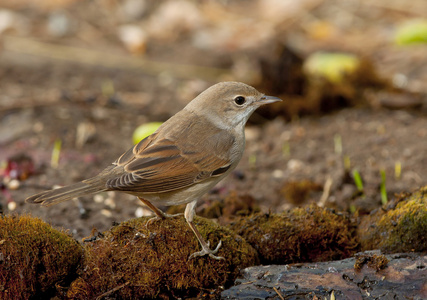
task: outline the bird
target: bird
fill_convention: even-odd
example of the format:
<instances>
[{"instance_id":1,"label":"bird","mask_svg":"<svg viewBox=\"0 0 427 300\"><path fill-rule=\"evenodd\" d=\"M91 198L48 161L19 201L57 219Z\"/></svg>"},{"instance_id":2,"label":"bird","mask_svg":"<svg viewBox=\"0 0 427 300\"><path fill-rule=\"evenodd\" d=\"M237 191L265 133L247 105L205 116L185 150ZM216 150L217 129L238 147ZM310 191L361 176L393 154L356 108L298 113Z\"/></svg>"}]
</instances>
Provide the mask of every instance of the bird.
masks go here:
<instances>
[{"instance_id":1,"label":"bird","mask_svg":"<svg viewBox=\"0 0 427 300\"><path fill-rule=\"evenodd\" d=\"M189 259L205 255L218 260L225 257L215 256L222 244L221 240L215 249L210 249L210 243L205 241L194 224L195 208L198 200L221 180L233 171L241 159L245 148L245 125L252 114L260 106L280 101L277 97L265 95L253 87L242 82L219 82L204 91L191 101L180 111L168 119L152 134L145 138L125 152L96 176L68 186L42 192L27 198L25 202L49 206L81 196L106 191L115 191L127 193L135 196L153 211L157 220L175 216L167 214L155 205L175 205L186 204L184 215L186 221L198 240L202 249L190 255Z\"/></svg>"}]
</instances>

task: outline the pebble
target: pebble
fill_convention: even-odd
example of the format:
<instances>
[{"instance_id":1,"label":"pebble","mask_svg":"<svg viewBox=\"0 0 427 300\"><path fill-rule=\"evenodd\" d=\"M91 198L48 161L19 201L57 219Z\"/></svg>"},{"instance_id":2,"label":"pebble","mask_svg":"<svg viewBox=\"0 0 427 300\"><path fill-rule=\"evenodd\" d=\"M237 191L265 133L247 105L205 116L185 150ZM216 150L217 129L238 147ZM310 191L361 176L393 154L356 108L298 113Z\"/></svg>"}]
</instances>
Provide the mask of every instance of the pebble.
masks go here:
<instances>
[{"instance_id":1,"label":"pebble","mask_svg":"<svg viewBox=\"0 0 427 300\"><path fill-rule=\"evenodd\" d=\"M70 19L65 13L59 11L51 14L48 19L48 26L47 24L49 34L55 37L62 37L67 35L72 31L73 27L73 23Z\"/></svg>"},{"instance_id":2,"label":"pebble","mask_svg":"<svg viewBox=\"0 0 427 300\"><path fill-rule=\"evenodd\" d=\"M135 25L124 25L119 27L118 34L120 39L128 50L130 52L134 54L141 54L145 53L146 49L147 41L147 35L145 31L139 26Z\"/></svg>"},{"instance_id":3,"label":"pebble","mask_svg":"<svg viewBox=\"0 0 427 300\"><path fill-rule=\"evenodd\" d=\"M89 141L95 136L97 130L95 124L90 122L80 122L77 127L75 144L78 149L80 149Z\"/></svg>"},{"instance_id":4,"label":"pebble","mask_svg":"<svg viewBox=\"0 0 427 300\"><path fill-rule=\"evenodd\" d=\"M280 179L284 177L284 172L282 170L278 169L277 169L275 170L274 170L272 174L273 178Z\"/></svg>"},{"instance_id":5,"label":"pebble","mask_svg":"<svg viewBox=\"0 0 427 300\"><path fill-rule=\"evenodd\" d=\"M20 181L16 179L13 179L9 181L7 185L8 187L8 189L13 190L17 190L20 186Z\"/></svg>"},{"instance_id":6,"label":"pebble","mask_svg":"<svg viewBox=\"0 0 427 300\"><path fill-rule=\"evenodd\" d=\"M135 216L138 218L148 216L152 216L152 212L148 209L143 207L138 207L135 212Z\"/></svg>"},{"instance_id":7,"label":"pebble","mask_svg":"<svg viewBox=\"0 0 427 300\"><path fill-rule=\"evenodd\" d=\"M113 198L109 197L110 198L105 199L104 204L109 207L109 208L114 209L116 208L116 204Z\"/></svg>"},{"instance_id":8,"label":"pebble","mask_svg":"<svg viewBox=\"0 0 427 300\"><path fill-rule=\"evenodd\" d=\"M103 198L102 194L95 194L93 198L94 202L99 203L105 202L104 201L104 196Z\"/></svg>"},{"instance_id":9,"label":"pebble","mask_svg":"<svg viewBox=\"0 0 427 300\"><path fill-rule=\"evenodd\" d=\"M10 32L8 31L17 32L26 32L28 28L28 21L21 15L16 13L11 10L5 9L0 9L0 35L5 32Z\"/></svg>"},{"instance_id":10,"label":"pebble","mask_svg":"<svg viewBox=\"0 0 427 300\"><path fill-rule=\"evenodd\" d=\"M7 206L10 211L14 211L16 209L17 205L15 201L12 201L8 203Z\"/></svg>"},{"instance_id":11,"label":"pebble","mask_svg":"<svg viewBox=\"0 0 427 300\"><path fill-rule=\"evenodd\" d=\"M105 216L110 218L111 216L112 218L112 213L111 211L106 209L102 209L101 212L101 214Z\"/></svg>"},{"instance_id":12,"label":"pebble","mask_svg":"<svg viewBox=\"0 0 427 300\"><path fill-rule=\"evenodd\" d=\"M296 159L292 159L288 161L287 166L290 171L295 172L296 172L302 169L304 165L305 164L301 161Z\"/></svg>"}]
</instances>

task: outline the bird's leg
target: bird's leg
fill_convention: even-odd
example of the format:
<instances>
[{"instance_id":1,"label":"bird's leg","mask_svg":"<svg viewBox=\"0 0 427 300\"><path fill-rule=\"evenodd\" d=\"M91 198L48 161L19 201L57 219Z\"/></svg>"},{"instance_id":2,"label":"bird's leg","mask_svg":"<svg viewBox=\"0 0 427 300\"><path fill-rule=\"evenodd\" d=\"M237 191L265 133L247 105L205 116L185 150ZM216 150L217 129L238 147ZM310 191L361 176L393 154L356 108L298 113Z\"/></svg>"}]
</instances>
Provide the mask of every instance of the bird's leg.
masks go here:
<instances>
[{"instance_id":1,"label":"bird's leg","mask_svg":"<svg viewBox=\"0 0 427 300\"><path fill-rule=\"evenodd\" d=\"M153 211L156 215L156 216L148 220L146 224L147 227L152 222L157 220L169 218L178 216L182 215L182 213L171 215L172 214L168 214L159 209L150 202L140 197L137 198Z\"/></svg>"},{"instance_id":2,"label":"bird's leg","mask_svg":"<svg viewBox=\"0 0 427 300\"><path fill-rule=\"evenodd\" d=\"M186 207L184 215L187 222L194 233L200 244L202 248L202 250L198 252L196 252L190 255L189 260L195 257L200 256L208 255L212 258L218 260L225 260L225 257L215 256L222 244L221 240L215 249L213 250L210 249L210 244L208 240L207 244L205 241L198 230L193 222L194 217L195 213L195 206L197 202L197 200L194 201L189 203L188 203Z\"/></svg>"}]
</instances>

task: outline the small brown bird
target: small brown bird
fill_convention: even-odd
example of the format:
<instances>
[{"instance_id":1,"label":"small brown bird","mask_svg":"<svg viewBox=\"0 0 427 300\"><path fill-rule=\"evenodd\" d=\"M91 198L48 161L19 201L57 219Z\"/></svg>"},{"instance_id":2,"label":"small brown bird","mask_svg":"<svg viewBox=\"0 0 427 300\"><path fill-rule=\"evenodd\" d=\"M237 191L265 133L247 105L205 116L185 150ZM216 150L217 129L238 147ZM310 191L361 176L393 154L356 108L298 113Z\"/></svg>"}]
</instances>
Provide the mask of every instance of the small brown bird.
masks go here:
<instances>
[{"instance_id":1,"label":"small brown bird","mask_svg":"<svg viewBox=\"0 0 427 300\"><path fill-rule=\"evenodd\" d=\"M210 244L205 242L193 222L197 200L236 167L242 156L245 145L244 127L251 114L262 105L282 100L278 98L264 95L251 86L237 82L223 82L212 86L200 94L179 112L161 125L156 132L141 141L126 152L113 163L94 177L72 185L36 194L26 199L27 203L39 203L44 206L49 206L81 196L104 191L120 191L137 196L145 204L160 218L171 217L152 204L163 205L172 205L187 204L184 215L186 220L200 243L202 250L192 254L189 258L207 255L215 259L224 259L215 255L221 245L221 240L214 250L210 250Z\"/></svg>"}]
</instances>

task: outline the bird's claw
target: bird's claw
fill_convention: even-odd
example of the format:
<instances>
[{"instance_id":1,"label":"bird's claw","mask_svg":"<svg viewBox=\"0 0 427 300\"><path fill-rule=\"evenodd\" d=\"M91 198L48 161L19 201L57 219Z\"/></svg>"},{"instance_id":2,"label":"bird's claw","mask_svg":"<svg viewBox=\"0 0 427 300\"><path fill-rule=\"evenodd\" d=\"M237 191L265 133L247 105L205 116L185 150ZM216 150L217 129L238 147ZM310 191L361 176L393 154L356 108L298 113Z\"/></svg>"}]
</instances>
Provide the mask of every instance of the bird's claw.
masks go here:
<instances>
[{"instance_id":1,"label":"bird's claw","mask_svg":"<svg viewBox=\"0 0 427 300\"><path fill-rule=\"evenodd\" d=\"M153 217L148 220L147 221L145 225L145 226L148 230L148 226L152 223L156 221L163 219L157 216L155 216Z\"/></svg>"},{"instance_id":2,"label":"bird's claw","mask_svg":"<svg viewBox=\"0 0 427 300\"><path fill-rule=\"evenodd\" d=\"M210 257L217 260L225 260L225 258L220 256L216 256L213 254L216 254L221 246L222 245L222 241L220 240L216 248L213 250L210 249L210 242L208 241L206 247L202 246L202 250L194 253L189 256L189 260L196 257L201 256L209 255L209 257Z\"/></svg>"},{"instance_id":3,"label":"bird's claw","mask_svg":"<svg viewBox=\"0 0 427 300\"><path fill-rule=\"evenodd\" d=\"M172 214L163 213L162 216L159 216L157 215L151 218L146 222L145 226L147 229L149 225L153 222L166 219L169 218L171 218L183 215L183 213L174 214L170 215Z\"/></svg>"},{"instance_id":4,"label":"bird's claw","mask_svg":"<svg viewBox=\"0 0 427 300\"><path fill-rule=\"evenodd\" d=\"M150 224L156 221L163 220L168 218L172 218L184 215L182 213L178 214L175 214L171 215L166 213L162 213L164 214L160 217L161 216L155 216L149 219L145 224L145 228L149 229L148 228L149 225L150 227Z\"/></svg>"}]
</instances>

